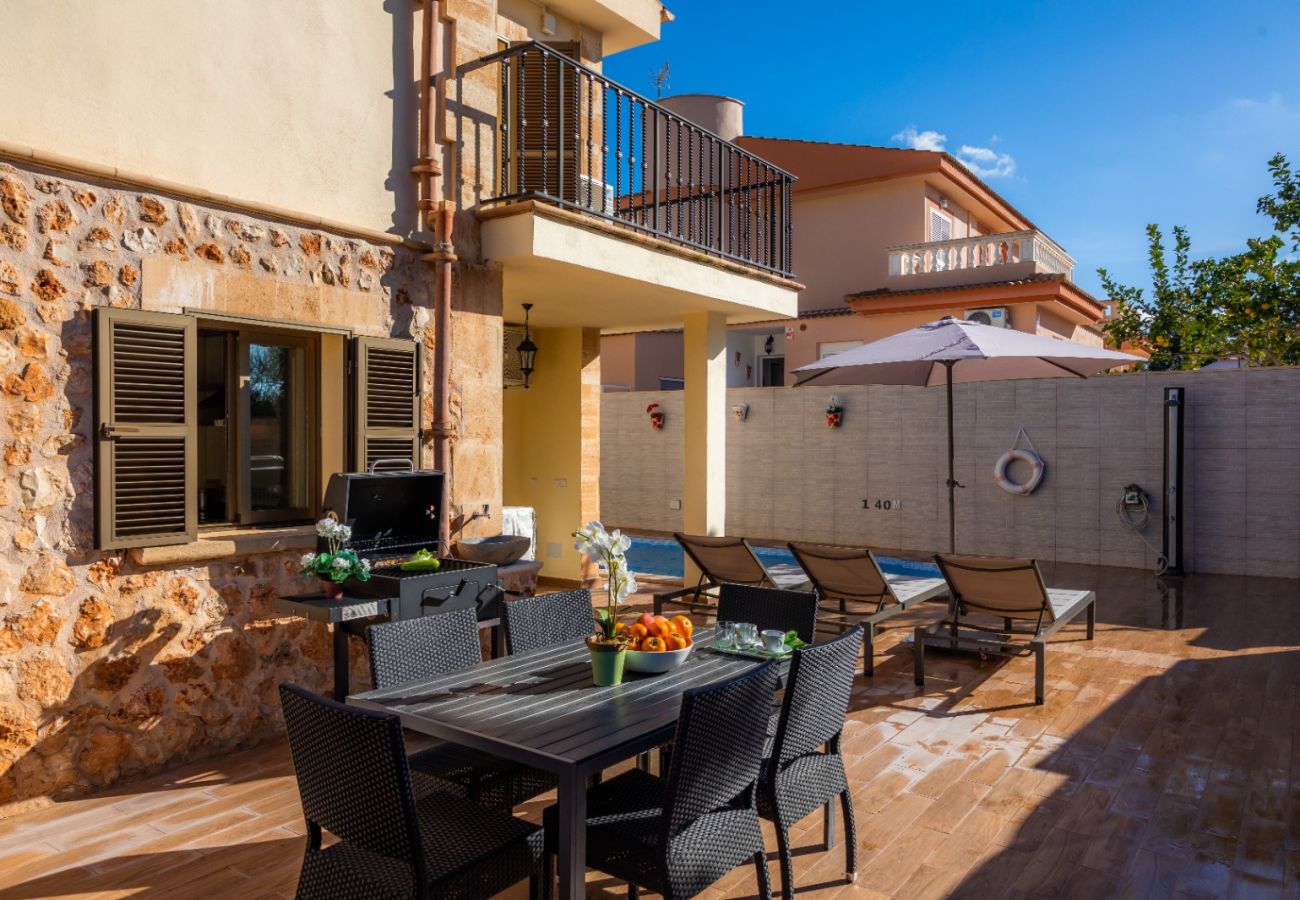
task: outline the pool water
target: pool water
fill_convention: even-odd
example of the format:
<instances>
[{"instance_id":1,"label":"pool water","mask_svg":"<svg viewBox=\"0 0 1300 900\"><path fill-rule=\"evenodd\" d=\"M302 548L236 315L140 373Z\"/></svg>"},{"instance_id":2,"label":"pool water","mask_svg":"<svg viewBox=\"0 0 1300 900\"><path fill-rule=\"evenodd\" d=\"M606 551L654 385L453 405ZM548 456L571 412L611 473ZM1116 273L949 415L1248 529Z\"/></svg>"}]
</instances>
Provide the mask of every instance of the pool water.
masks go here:
<instances>
[{"instance_id":1,"label":"pool water","mask_svg":"<svg viewBox=\"0 0 1300 900\"><path fill-rule=\"evenodd\" d=\"M631 570L638 574L680 578L684 577L684 552L675 540L634 536L627 556ZM939 573L936 565L928 563L889 557L878 557L878 561L884 573L928 577L938 577ZM779 548L755 547L755 551L765 567L797 565L793 556L788 550Z\"/></svg>"}]
</instances>

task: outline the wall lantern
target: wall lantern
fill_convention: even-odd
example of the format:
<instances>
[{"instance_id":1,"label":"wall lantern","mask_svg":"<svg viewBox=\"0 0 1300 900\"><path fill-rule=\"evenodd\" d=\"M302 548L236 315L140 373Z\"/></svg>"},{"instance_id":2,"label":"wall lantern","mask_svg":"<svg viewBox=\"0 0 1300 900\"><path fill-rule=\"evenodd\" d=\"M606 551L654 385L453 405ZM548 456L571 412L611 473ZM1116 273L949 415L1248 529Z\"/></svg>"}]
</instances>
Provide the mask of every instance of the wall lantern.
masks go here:
<instances>
[{"instance_id":1,"label":"wall lantern","mask_svg":"<svg viewBox=\"0 0 1300 900\"><path fill-rule=\"evenodd\" d=\"M525 314L525 330L523 339L517 348L520 362L520 371L522 375L525 389L529 387L531 374L535 371L535 363L538 349L536 344L532 341L529 328L529 314L533 304L529 303L522 304Z\"/></svg>"},{"instance_id":2,"label":"wall lantern","mask_svg":"<svg viewBox=\"0 0 1300 900\"><path fill-rule=\"evenodd\" d=\"M771 355L774 348L774 335L768 335L764 345L764 350L766 354Z\"/></svg>"}]
</instances>

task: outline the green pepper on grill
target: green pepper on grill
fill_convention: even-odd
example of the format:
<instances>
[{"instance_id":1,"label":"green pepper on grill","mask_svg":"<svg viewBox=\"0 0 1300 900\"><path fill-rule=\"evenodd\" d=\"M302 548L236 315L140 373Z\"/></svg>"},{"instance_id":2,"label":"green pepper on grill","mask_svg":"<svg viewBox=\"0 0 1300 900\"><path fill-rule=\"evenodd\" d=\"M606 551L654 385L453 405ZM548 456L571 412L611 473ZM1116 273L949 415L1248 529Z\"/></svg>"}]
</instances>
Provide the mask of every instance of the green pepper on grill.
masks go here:
<instances>
[{"instance_id":1,"label":"green pepper on grill","mask_svg":"<svg viewBox=\"0 0 1300 900\"><path fill-rule=\"evenodd\" d=\"M427 549L421 548L410 559L400 564L400 568L404 571L435 571L441 568L441 560Z\"/></svg>"}]
</instances>

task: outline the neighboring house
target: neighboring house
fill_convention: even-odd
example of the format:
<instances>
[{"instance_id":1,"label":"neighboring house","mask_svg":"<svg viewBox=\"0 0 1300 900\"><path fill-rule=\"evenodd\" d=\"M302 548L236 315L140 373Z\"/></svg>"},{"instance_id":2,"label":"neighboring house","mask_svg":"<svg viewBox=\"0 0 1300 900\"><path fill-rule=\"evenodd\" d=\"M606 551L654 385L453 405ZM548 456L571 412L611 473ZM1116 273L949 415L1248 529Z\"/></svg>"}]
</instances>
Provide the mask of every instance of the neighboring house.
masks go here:
<instances>
[{"instance_id":1,"label":"neighboring house","mask_svg":"<svg viewBox=\"0 0 1300 900\"><path fill-rule=\"evenodd\" d=\"M1127 340L1117 343L1110 334L1107 334L1105 328L1116 313L1116 308L1114 304L1108 301L1103 304L1104 309L1102 321L1099 326L1106 347L1139 356L1149 360L1151 356L1150 348L1144 342ZM1112 371L1118 372L1135 370L1141 364L1135 364L1131 366L1120 367Z\"/></svg>"},{"instance_id":2,"label":"neighboring house","mask_svg":"<svg viewBox=\"0 0 1300 900\"><path fill-rule=\"evenodd\" d=\"M276 595L313 589L297 572L330 474L393 459L447 471L451 529L486 508L472 533L499 531L502 504L535 506L546 573L576 579L585 574L568 533L599 510L600 330L685 329L690 410L659 437L682 442L687 425L692 528L721 528L726 384L720 361L728 325L794 316L799 285L791 280L789 175L611 83L599 73L605 55L655 40L669 15L656 0L427 0L423 2L267 4L256 0L203 4L129 0L109 5L9 4L0 79L0 447L0 805L106 785L125 775L257 741L279 730L276 685L290 679L321 690L329 683L329 642L325 628L276 614ZM539 349L529 390L516 389L524 303L533 303L529 334ZM689 172L677 163L684 146L692 151Z\"/></svg>"},{"instance_id":3,"label":"neighboring house","mask_svg":"<svg viewBox=\"0 0 1300 900\"><path fill-rule=\"evenodd\" d=\"M728 384L733 387L792 384L792 370L816 359L948 315L967 316L1027 332L1053 335L1100 346L1103 305L1071 281L1075 260L1030 221L948 153L741 136L740 102L723 98L688 97L662 101L710 128L723 129L742 147L789 170L800 179L793 185L794 265L806 287L799 298L799 321L732 326L728 349ZM658 364L647 356L649 345L663 340L638 338L636 371L652 376L637 380L635 390L656 389L658 378L680 374L667 356Z\"/></svg>"}]
</instances>

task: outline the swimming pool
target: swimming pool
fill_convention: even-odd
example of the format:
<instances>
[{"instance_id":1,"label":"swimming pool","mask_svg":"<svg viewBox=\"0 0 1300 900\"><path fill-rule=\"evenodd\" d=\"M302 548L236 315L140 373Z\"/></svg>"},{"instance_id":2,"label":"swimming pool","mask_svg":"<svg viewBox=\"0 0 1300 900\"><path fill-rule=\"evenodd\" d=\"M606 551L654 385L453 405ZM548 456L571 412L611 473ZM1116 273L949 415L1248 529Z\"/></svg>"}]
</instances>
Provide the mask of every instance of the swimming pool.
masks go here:
<instances>
[{"instance_id":1,"label":"swimming pool","mask_svg":"<svg viewBox=\"0 0 1300 900\"><path fill-rule=\"evenodd\" d=\"M633 536L631 547L627 554L629 565L633 572L638 574L680 578L684 577L684 553L676 540ZM889 574L938 577L938 569L934 564L889 557L878 557L879 562L883 571ZM755 546L754 550L765 566L785 565L796 566L794 556L786 549Z\"/></svg>"}]
</instances>

